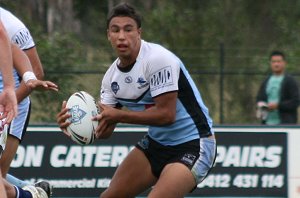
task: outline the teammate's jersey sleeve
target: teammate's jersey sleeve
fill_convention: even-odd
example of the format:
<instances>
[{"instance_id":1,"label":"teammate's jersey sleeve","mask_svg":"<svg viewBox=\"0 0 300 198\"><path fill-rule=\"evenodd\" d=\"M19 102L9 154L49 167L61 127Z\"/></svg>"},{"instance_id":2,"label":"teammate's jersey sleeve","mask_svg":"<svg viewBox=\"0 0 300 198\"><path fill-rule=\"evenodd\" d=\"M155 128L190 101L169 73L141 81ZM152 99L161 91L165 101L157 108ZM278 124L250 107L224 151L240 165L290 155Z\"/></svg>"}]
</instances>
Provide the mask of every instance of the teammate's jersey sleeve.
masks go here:
<instances>
[{"instance_id":1,"label":"teammate's jersey sleeve","mask_svg":"<svg viewBox=\"0 0 300 198\"><path fill-rule=\"evenodd\" d=\"M149 59L149 80L151 96L154 97L167 92L176 91L178 90L178 82L180 70L180 63L178 59L171 53L169 51L163 50L162 49L161 53L153 53L151 57Z\"/></svg>"},{"instance_id":2,"label":"teammate's jersey sleeve","mask_svg":"<svg viewBox=\"0 0 300 198\"><path fill-rule=\"evenodd\" d=\"M12 43L14 43L18 45L20 49L25 50L29 49L35 46L35 44L29 31L23 23L16 17L10 12L0 7L0 18L5 28L9 38L10 39ZM18 74L16 70L14 68L13 72L13 76L15 81L15 88L19 87L20 83L20 79ZM2 76L1 74L0 76L0 90L2 90L3 89Z\"/></svg>"},{"instance_id":3,"label":"teammate's jersey sleeve","mask_svg":"<svg viewBox=\"0 0 300 198\"><path fill-rule=\"evenodd\" d=\"M0 7L0 14L1 20L6 30L11 41L12 42L18 45L22 50L26 50L31 48L35 46L35 44L31 35L29 31L23 23L24 22L22 22L10 12Z\"/></svg>"}]
</instances>

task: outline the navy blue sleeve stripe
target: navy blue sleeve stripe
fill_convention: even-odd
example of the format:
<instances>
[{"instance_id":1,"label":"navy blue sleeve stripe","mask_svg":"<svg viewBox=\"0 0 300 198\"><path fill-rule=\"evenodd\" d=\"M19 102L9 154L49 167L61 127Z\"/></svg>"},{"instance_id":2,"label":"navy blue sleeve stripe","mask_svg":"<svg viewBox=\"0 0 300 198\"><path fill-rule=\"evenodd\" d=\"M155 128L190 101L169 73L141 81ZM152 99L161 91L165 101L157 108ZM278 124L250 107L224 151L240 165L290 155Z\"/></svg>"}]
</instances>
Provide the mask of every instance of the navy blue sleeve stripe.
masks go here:
<instances>
[{"instance_id":1,"label":"navy blue sleeve stripe","mask_svg":"<svg viewBox=\"0 0 300 198\"><path fill-rule=\"evenodd\" d=\"M209 125L206 117L202 110L200 105L197 100L192 87L181 69L180 68L179 84L178 82L179 87L178 96L179 99L194 122L199 132L200 137L207 137L211 135L212 135L210 126Z\"/></svg>"}]
</instances>

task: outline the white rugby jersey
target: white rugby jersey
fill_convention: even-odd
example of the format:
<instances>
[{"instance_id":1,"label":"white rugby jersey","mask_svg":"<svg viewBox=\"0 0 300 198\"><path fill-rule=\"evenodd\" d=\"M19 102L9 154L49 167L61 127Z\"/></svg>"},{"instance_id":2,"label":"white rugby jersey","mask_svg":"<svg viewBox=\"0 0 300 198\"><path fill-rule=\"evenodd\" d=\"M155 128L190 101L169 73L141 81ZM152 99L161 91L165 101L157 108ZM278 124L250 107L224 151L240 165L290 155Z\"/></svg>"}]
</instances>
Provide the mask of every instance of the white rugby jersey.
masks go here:
<instances>
[{"instance_id":1,"label":"white rugby jersey","mask_svg":"<svg viewBox=\"0 0 300 198\"><path fill-rule=\"evenodd\" d=\"M149 107L155 105L153 98L154 97L167 92L177 91L178 95L176 107L176 119L173 124L161 126L149 126L148 134L153 139L164 145L175 145L179 144L202 137L206 137L213 134L212 121L208 113L208 109L204 104L200 94L192 79L180 59L171 52L160 45L147 42L142 40L141 47L136 61L131 70L127 72L123 72L117 67L119 60L117 58L107 71L102 81L101 92L101 103L112 106L124 106L133 111L142 111Z\"/></svg>"},{"instance_id":2,"label":"white rugby jersey","mask_svg":"<svg viewBox=\"0 0 300 198\"><path fill-rule=\"evenodd\" d=\"M0 8L0 18L5 28L12 43L18 44L17 45L21 48L19 49L25 50L29 49L35 46L35 44L31 35L29 31L23 23L16 17L10 12L1 7ZM15 80L15 84L18 88L20 84L20 78L16 70L13 70L13 76ZM0 75L0 91L2 91L3 90L2 75Z\"/></svg>"}]
</instances>

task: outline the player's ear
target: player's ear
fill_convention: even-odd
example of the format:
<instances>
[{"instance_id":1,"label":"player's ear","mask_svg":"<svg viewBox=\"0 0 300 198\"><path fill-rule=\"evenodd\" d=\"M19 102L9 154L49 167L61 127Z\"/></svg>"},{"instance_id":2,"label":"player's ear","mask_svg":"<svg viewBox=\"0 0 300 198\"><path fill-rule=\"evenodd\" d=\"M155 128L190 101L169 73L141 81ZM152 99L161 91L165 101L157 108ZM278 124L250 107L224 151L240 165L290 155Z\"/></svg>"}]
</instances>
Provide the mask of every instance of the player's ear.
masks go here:
<instances>
[{"instance_id":1,"label":"player's ear","mask_svg":"<svg viewBox=\"0 0 300 198\"><path fill-rule=\"evenodd\" d=\"M142 28L138 28L138 33L140 38L141 38L142 30Z\"/></svg>"}]
</instances>

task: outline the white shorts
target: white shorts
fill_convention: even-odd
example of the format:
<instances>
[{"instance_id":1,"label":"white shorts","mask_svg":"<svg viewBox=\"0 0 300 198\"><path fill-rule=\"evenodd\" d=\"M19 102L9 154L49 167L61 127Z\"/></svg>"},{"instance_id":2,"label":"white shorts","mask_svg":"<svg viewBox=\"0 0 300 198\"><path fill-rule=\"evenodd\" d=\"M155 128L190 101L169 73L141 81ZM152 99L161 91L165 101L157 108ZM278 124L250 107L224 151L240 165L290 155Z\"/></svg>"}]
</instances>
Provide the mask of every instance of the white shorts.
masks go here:
<instances>
[{"instance_id":1,"label":"white shorts","mask_svg":"<svg viewBox=\"0 0 300 198\"><path fill-rule=\"evenodd\" d=\"M5 119L1 120L0 121L0 159L2 155L3 150L4 151L6 144L7 136L7 132L8 128L7 124L3 124L5 123Z\"/></svg>"},{"instance_id":2,"label":"white shorts","mask_svg":"<svg viewBox=\"0 0 300 198\"><path fill-rule=\"evenodd\" d=\"M21 141L23 141L22 140L27 128L30 116L30 103L29 96L19 103L18 108L18 113L17 117L13 119L8 129L8 134L9 134L17 138Z\"/></svg>"},{"instance_id":3,"label":"white shorts","mask_svg":"<svg viewBox=\"0 0 300 198\"><path fill-rule=\"evenodd\" d=\"M200 154L198 159L191 169L192 174L193 174L197 184L201 183L205 178L208 174L213 166L216 158L217 150L216 141L215 139L207 138L200 138Z\"/></svg>"}]
</instances>

